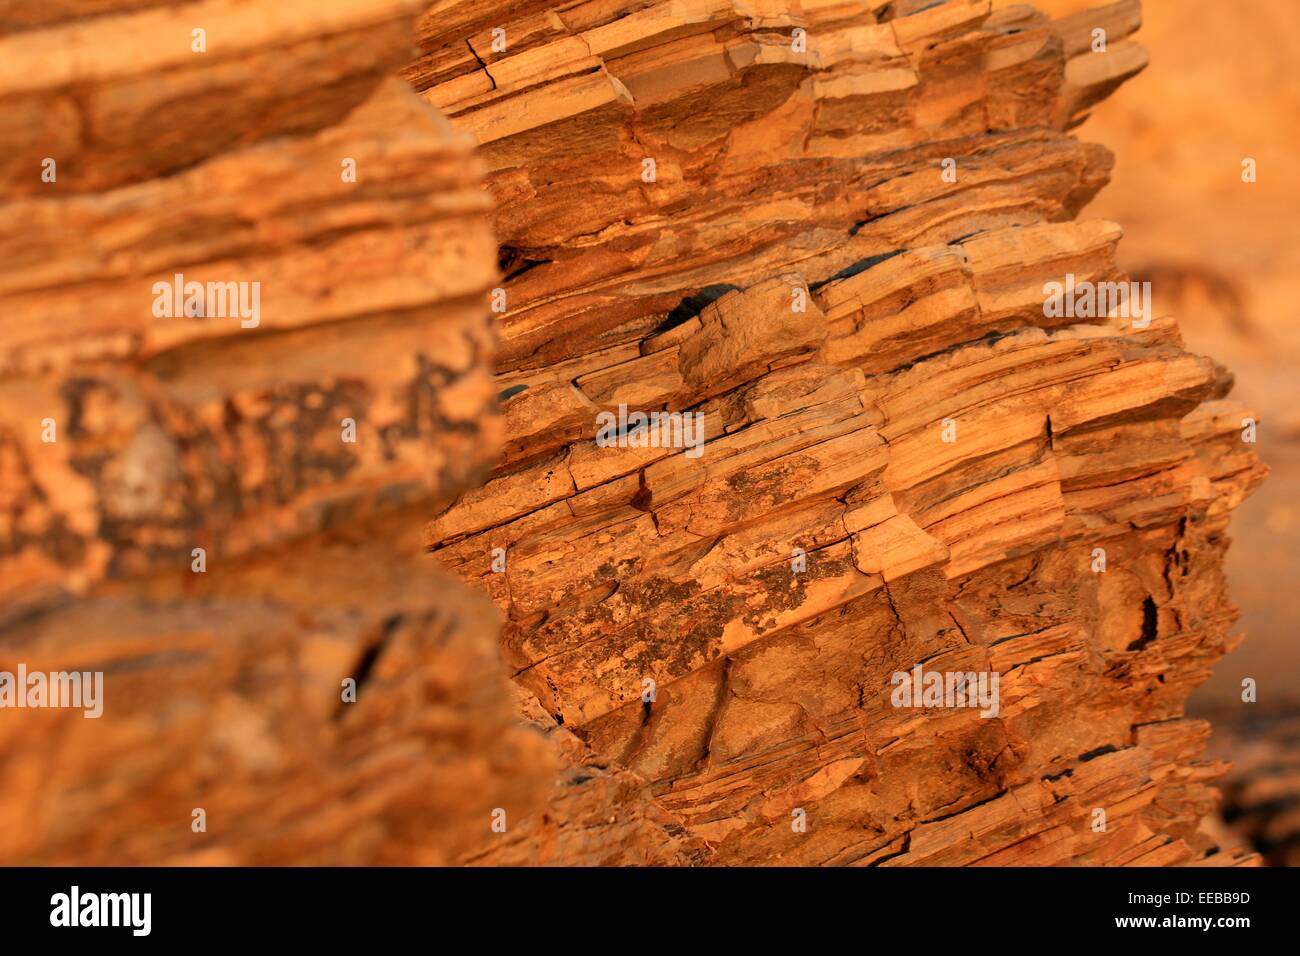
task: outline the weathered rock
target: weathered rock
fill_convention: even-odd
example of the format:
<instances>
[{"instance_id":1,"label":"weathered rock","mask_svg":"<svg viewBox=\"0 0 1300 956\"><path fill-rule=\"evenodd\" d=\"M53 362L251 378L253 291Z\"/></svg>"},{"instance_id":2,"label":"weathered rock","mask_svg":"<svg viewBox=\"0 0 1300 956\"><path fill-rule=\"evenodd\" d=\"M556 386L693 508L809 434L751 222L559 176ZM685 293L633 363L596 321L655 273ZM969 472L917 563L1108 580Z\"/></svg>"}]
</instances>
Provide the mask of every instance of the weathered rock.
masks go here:
<instances>
[{"instance_id":1,"label":"weathered rock","mask_svg":"<svg viewBox=\"0 0 1300 956\"><path fill-rule=\"evenodd\" d=\"M0 167L0 620L0 664L104 669L106 715L0 712L0 820L16 820L0 858L42 862L610 864L1165 864L1250 862L1202 831L1223 764L1203 758L1206 724L1183 718L1183 700L1235 638L1221 568L1229 513L1263 476L1225 370L1184 350L1173 319L1120 308L1052 308L1050 283L1114 291L1129 280L1116 264L1117 224L1074 219L1106 180L1111 157L1066 131L1143 62L1136 1L1054 21L1026 6L862 0L440 0L421 14L406 0L354 0L308 16L297 2L218 45L265 5L210 1L191 10L105 0L87 21L59 4L37 18L0 9L0 47L30 69L0 72L0 99L62 119ZM180 272L199 281L262 283L259 322L151 311L154 285ZM151 140L176 92L211 107ZM962 676L956 701L919 696L925 673ZM56 189L41 193L39 155L66 151ZM74 62L89 35L115 51ZM212 54L186 52L206 18ZM146 35L161 46L145 59L129 52ZM357 703L338 700L346 677L359 683ZM209 570L186 570L199 547Z\"/></svg>"},{"instance_id":2,"label":"weathered rock","mask_svg":"<svg viewBox=\"0 0 1300 956\"><path fill-rule=\"evenodd\" d=\"M102 3L92 8L0 9L0 97L11 125L0 183L0 672L103 672L98 717L73 709L0 709L0 863L446 864L491 846L496 810L521 818L542 806L558 769L557 756L538 732L522 727L498 659L495 610L429 564L419 530L438 504L480 479L501 440L491 375L487 293L497 276L487 197L469 143L391 74L408 54L418 2L351 0L345 3ZM171 289L190 280L230 291L195 315ZM192 52L190 27L207 29L207 52ZM39 156L56 159L47 182Z\"/></svg>"},{"instance_id":3,"label":"weathered rock","mask_svg":"<svg viewBox=\"0 0 1300 956\"><path fill-rule=\"evenodd\" d=\"M0 492L7 503L0 527L0 599L25 603L61 588L79 590L100 578L188 564L196 546L218 561L435 492L452 495L477 475L499 437L487 364L491 343L482 299L496 275L487 204L465 144L396 80L376 77L365 103L333 102L335 124L319 132L220 154L174 175L104 192L10 201L0 227ZM219 286L218 315L190 316L172 290L190 282ZM345 163L355 163L356 182L347 180Z\"/></svg>"},{"instance_id":4,"label":"weathered rock","mask_svg":"<svg viewBox=\"0 0 1300 956\"><path fill-rule=\"evenodd\" d=\"M405 74L481 146L507 261L498 372L512 447L487 482L429 524L429 543L446 566L487 590L507 618L502 647L519 683L597 754L646 778L651 795L720 863L1193 863L1212 851L1199 827L1221 766L1201 759L1205 725L1180 719L1182 702L1228 645L1232 619L1220 572L1226 517L1264 472L1241 433L1249 411L1225 399L1231 381L1211 361L1185 353L1171 318L1047 308L1046 283L1127 283L1115 262L1116 224L1070 220L1104 182L1110 158L1062 131L1142 63L1136 2L1053 22L1025 7L990 13L987 3L762 5L706 0L617 10L608 4L442 4L421 22L423 55ZM894 707L894 676L923 669L999 676L1001 700L994 718L972 709ZM704 416L703 449L664 447L658 432L605 448L595 413L627 409ZM1093 28L1108 30L1108 52L1091 51Z\"/></svg>"}]
</instances>

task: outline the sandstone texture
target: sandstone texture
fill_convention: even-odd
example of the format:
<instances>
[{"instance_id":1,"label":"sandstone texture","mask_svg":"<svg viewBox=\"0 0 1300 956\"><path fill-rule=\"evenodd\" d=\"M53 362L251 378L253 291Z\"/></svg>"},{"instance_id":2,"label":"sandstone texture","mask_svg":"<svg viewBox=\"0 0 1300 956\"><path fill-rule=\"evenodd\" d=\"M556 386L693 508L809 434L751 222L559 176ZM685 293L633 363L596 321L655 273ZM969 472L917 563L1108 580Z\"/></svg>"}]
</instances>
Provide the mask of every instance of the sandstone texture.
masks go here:
<instances>
[{"instance_id":1,"label":"sandstone texture","mask_svg":"<svg viewBox=\"0 0 1300 956\"><path fill-rule=\"evenodd\" d=\"M557 772L548 746L520 722L496 650L497 621L487 601L439 576L422 556L418 518L395 529L373 523L416 501L423 515L480 477L502 437L490 367L492 340L485 296L497 276L490 210L470 144L392 74L409 55L418 2L370 0L334 4L215 2L196 4L110 4L97 11L49 6L38 23L0 11L7 166L0 186L0 671L103 671L103 716L53 709L0 710L0 863L449 863L477 847L493 806L526 814ZM192 281L259 284L259 321L226 315L157 315L154 284ZM42 182L42 156L56 160L54 181ZM192 50L192 30L206 30L206 52ZM344 703L342 682L356 681L356 703Z\"/></svg>"},{"instance_id":2,"label":"sandstone texture","mask_svg":"<svg viewBox=\"0 0 1300 956\"><path fill-rule=\"evenodd\" d=\"M453 863L480 865L1154 865L1254 863L1201 829L1227 763L1204 757L1208 724L1182 716L1185 699L1238 638L1222 570L1230 514L1264 476L1227 369L1184 348L1174 317L1045 308L1047 283L1122 284L1119 224L1077 216L1108 179L1110 153L1068 132L1145 61L1137 0L1061 17L981 0L503 0L105 3L0 14L0 93L13 141L0 174L0 668L104 670L105 713L0 710L0 862ZM178 273L200 281L261 283L261 319L155 314L153 288ZM896 677L918 669L997 676L996 710L896 704ZM662 433L601 431L632 413L679 416ZM58 181L41 181L42 158L58 158ZM192 52L191 29L206 28L207 52Z\"/></svg>"}]
</instances>

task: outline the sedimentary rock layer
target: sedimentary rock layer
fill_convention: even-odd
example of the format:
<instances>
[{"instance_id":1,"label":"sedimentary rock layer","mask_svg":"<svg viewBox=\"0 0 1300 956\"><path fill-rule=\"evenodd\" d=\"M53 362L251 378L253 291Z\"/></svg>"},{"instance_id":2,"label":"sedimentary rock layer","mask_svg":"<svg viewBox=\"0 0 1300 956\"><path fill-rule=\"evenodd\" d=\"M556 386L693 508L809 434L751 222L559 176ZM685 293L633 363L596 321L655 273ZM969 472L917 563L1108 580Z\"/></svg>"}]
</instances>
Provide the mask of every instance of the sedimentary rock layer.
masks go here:
<instances>
[{"instance_id":1,"label":"sedimentary rock layer","mask_svg":"<svg viewBox=\"0 0 1300 956\"><path fill-rule=\"evenodd\" d=\"M552 747L521 723L498 660L495 610L431 566L420 545L421 522L488 468L501 435L491 378L487 293L496 278L496 247L473 145L392 74L409 55L418 2L289 3L199 2L0 7L0 89L7 142L0 181L0 671L103 673L96 717L75 708L0 709L0 863L450 863L489 846L493 809L508 808L513 821L540 807L558 769ZM413 501L418 509L398 526L379 524Z\"/></svg>"},{"instance_id":2,"label":"sedimentary rock layer","mask_svg":"<svg viewBox=\"0 0 1300 956\"><path fill-rule=\"evenodd\" d=\"M1143 66L1134 2L1054 23L1024 7L991 13L987 3L701 3L442 4L422 20L423 55L405 73L427 98L478 139L495 199L505 278L496 376L504 397L507 447L490 480L429 523L429 545L443 563L490 593L507 620L501 646L518 684L598 754L643 776L660 804L721 863L1155 863L1195 861L1211 851L1196 825L1213 801L1207 784L1222 768L1199 759L1206 727L1180 718L1182 701L1230 641L1220 564L1226 516L1263 472L1240 432L1250 413L1225 399L1231 380L1211 361L1184 352L1173 320L1045 309L1047 282L1127 283L1115 264L1117 224L1072 220L1105 180L1109 155L1063 131L1120 80ZM1000 711L894 707L892 675L923 669L998 674ZM665 447L658 433L605 443L599 417L632 410L703 417L703 448ZM1108 31L1105 53L1089 45L1095 28Z\"/></svg>"},{"instance_id":3,"label":"sedimentary rock layer","mask_svg":"<svg viewBox=\"0 0 1300 956\"><path fill-rule=\"evenodd\" d=\"M176 96L192 110L206 90L226 101L233 78L249 76L248 51L274 59L317 98L310 130L301 107L284 108L296 120L250 135L259 117L272 121L280 112L237 101L244 124L195 111L192 124L248 136L249 146L228 139L164 165L165 148L138 129L122 145L140 163L111 185L59 148L47 123L42 147L54 161L54 181L43 184L39 162L24 163L23 188L11 190L0 225L0 425L6 508L0 532L0 599L25 604L111 576L190 564L196 546L218 561L436 491L453 494L482 466L497 436L486 364L491 345L482 300L495 275L488 211L468 145L385 71L405 50L413 5L344 3L322 23L292 17L293 30L271 17L236 43L225 36L226 20L251 17L249 3L211 3L93 20L0 39L20 52L77 49L75 37L92 32L103 55L77 67L88 75L61 78L107 96L119 71L154 96ZM356 76L350 97L324 83L315 64L326 36L349 50L330 59L332 71ZM191 53L188 37L154 22L207 24L211 45L206 53ZM140 61L145 36L161 60L181 59L193 89L177 90L177 68ZM144 92L119 96L127 110L158 117ZM377 49L365 41L378 14L393 39ZM106 148L91 140L92 169L103 172ZM310 38L286 53L284 45L305 29ZM182 292L190 282L206 291L201 301ZM188 149L203 139L177 128ZM244 82L233 99L262 90ZM281 97L271 76L264 92ZM347 421L357 440L342 440Z\"/></svg>"},{"instance_id":4,"label":"sedimentary rock layer","mask_svg":"<svg viewBox=\"0 0 1300 956\"><path fill-rule=\"evenodd\" d=\"M1163 864L1243 862L1198 830L1224 765L1203 758L1206 724L1182 718L1183 699L1235 639L1221 569L1228 516L1263 474L1225 369L1184 349L1173 318L1082 301L1049 307L1049 284L1119 290L1118 224L1077 217L1107 179L1110 154L1068 132L1117 84L1144 66L1135 1L1055 21L1024 5L993 11L986 0L499 0L104 3L0 9L0 94L14 144L0 167L0 668L103 670L104 716L61 710L0 711L0 862L102 862L586 864ZM899 676L965 674L996 695L974 707L898 698ZM626 427L653 413L663 430Z\"/></svg>"}]
</instances>

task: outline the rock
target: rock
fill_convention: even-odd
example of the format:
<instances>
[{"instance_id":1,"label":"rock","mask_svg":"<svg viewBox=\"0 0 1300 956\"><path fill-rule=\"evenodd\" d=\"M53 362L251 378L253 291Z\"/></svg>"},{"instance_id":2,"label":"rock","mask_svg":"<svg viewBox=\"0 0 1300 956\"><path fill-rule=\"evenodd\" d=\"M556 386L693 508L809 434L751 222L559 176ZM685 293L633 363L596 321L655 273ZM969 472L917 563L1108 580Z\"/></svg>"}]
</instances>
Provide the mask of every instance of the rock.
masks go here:
<instances>
[{"instance_id":1,"label":"rock","mask_svg":"<svg viewBox=\"0 0 1300 956\"><path fill-rule=\"evenodd\" d=\"M526 267L507 274L496 375L521 423L515 448L485 483L429 524L428 542L445 565L491 594L507 620L503 649L518 682L604 761L634 770L687 834L706 841L709 863L997 864L1233 862L1197 830L1222 766L1202 760L1205 724L1182 719L1182 701L1231 641L1220 567L1228 513L1263 475L1221 369L1183 350L1173 319L1124 309L1050 308L1048 285L1128 291L1115 257L1118 225L1073 218L1105 180L1110 157L1064 131L1143 62L1136 2L1052 21L1024 6L993 12L983 3L769 5L761 16L739 2L651 4L623 17L598 4L445 4L421 22L421 56L404 75L482 145L500 239ZM601 447L591 411L617 408L704 416L706 443L699 458L660 447ZM932 671L1000 677L996 717L963 708L893 706L890 689L919 664ZM565 427L537 427L548 391L564 387ZM1095 27L1108 31L1108 53L1091 50Z\"/></svg>"},{"instance_id":2,"label":"rock","mask_svg":"<svg viewBox=\"0 0 1300 956\"><path fill-rule=\"evenodd\" d=\"M1066 131L1143 63L1136 1L1054 21L1025 5L992 11L988 0L822 2L530 0L350 0L326 10L211 1L181 19L173 6L103 2L92 20L58 4L36 19L0 12L0 45L30 69L0 72L0 98L64 119L0 170L0 581L0 662L105 671L105 713L0 713L0 820L19 820L0 856L22 862L921 865L1254 863L1203 830L1224 765L1203 758L1207 724L1183 718L1183 701L1235 639L1221 570L1229 514L1264 475L1224 369L1184 350L1177 328L1115 264L1119 225L1075 217L1106 181L1111 156ZM56 189L41 192L38 153L67 153ZM191 53L190 21L209 22L209 53ZM165 124L177 88L202 109ZM108 52L76 59L90 35Z\"/></svg>"},{"instance_id":3,"label":"rock","mask_svg":"<svg viewBox=\"0 0 1300 956\"><path fill-rule=\"evenodd\" d=\"M0 861L44 864L445 864L492 847L497 810L517 820L542 807L559 765L540 733L522 726L497 657L494 609L436 571L422 553L421 526L436 506L477 481L502 439L490 370L491 335L486 298L497 277L489 205L469 143L392 74L408 54L418 2L358 0L333 5L213 2L96 5L93 11L55 4L37 14L0 6L0 91L14 135L0 177L0 670L102 672L102 715L87 719L80 710L0 709ZM187 282L199 283L202 310L186 311ZM191 27L207 28L207 52L191 50ZM57 159L54 181L42 181L43 155Z\"/></svg>"}]
</instances>

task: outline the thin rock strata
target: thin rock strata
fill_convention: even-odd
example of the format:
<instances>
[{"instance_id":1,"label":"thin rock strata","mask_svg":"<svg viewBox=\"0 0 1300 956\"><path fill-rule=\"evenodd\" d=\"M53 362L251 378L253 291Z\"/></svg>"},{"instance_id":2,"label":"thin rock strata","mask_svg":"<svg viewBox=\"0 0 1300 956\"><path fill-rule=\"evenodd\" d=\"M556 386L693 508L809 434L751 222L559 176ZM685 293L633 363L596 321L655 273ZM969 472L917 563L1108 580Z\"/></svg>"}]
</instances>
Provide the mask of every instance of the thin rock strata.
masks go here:
<instances>
[{"instance_id":1,"label":"thin rock strata","mask_svg":"<svg viewBox=\"0 0 1300 956\"><path fill-rule=\"evenodd\" d=\"M995 865L1244 863L1201 831L1225 765L1203 757L1208 725L1182 717L1184 699L1236 639L1221 568L1230 512L1264 475L1224 368L1184 350L1173 318L1048 307L1047 283L1126 284L1115 258L1119 226L1076 216L1107 180L1110 154L1066 132L1144 62L1136 0L1054 21L1028 6L874 0L350 0L334 4L103 0L85 14L66 4L0 14L0 95L16 146L0 164L0 668L104 670L104 717L57 710L0 712L0 862ZM258 320L155 312L153 288L174 278L261 284ZM984 706L900 705L900 678L921 669L997 689ZM676 416L654 437L607 427L652 414ZM95 39L96 57L51 58ZM40 180L43 158L58 157L57 181Z\"/></svg>"},{"instance_id":2,"label":"thin rock strata","mask_svg":"<svg viewBox=\"0 0 1300 956\"><path fill-rule=\"evenodd\" d=\"M557 724L609 764L636 772L685 838L682 860L723 864L1162 864L1239 861L1197 831L1224 766L1202 759L1207 725L1182 718L1183 699L1233 641L1221 566L1228 515L1264 473L1242 431L1251 412L1228 400L1228 373L1183 349L1173 319L1046 308L1047 282L1118 283L1116 224L1074 218L1106 180L1110 155L1064 132L1143 62L1135 2L1053 22L1025 6L991 12L988 2L687 3L441 3L421 20L421 55L404 72L422 94L481 144L505 274L496 375L504 400L507 446L490 478L427 525L428 546L443 564L490 594L506 619L501 648L516 681ZM999 676L996 716L969 707L895 707L895 678L916 669ZM600 435L600 422L636 411L703 416L702 449ZM1091 47L1096 28L1107 32L1105 53Z\"/></svg>"},{"instance_id":3,"label":"thin rock strata","mask_svg":"<svg viewBox=\"0 0 1300 956\"><path fill-rule=\"evenodd\" d=\"M492 343L486 296L496 277L496 246L472 144L392 74L409 55L419 1L141 3L104 1L91 8L0 4L0 93L7 145L0 187L0 672L103 672L99 717L72 708L0 709L0 863L448 864L489 844L495 808L523 818L540 805L558 768L551 746L519 724L508 682L498 668L496 613L485 599L429 567L416 515L391 524L404 505L425 517L485 473L502 438L489 366ZM238 290L216 308L187 313L172 287L193 281Z\"/></svg>"}]
</instances>

